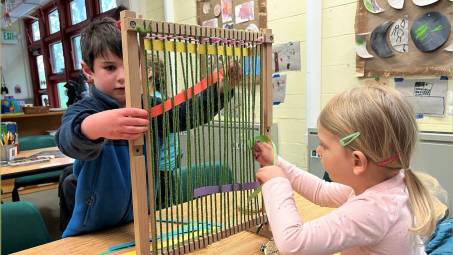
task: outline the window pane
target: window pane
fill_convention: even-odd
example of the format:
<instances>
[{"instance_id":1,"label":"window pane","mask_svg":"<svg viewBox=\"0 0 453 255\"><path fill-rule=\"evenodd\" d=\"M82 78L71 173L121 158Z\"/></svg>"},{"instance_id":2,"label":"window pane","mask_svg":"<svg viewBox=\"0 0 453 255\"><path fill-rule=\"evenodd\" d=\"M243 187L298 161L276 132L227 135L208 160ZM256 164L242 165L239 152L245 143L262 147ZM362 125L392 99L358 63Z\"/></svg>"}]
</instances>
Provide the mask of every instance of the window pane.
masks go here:
<instances>
[{"instance_id":1,"label":"window pane","mask_svg":"<svg viewBox=\"0 0 453 255\"><path fill-rule=\"evenodd\" d=\"M44 66L43 57L44 56L40 55L36 57L38 73L39 81L39 88L41 89L45 89L47 88L45 72Z\"/></svg>"},{"instance_id":2,"label":"window pane","mask_svg":"<svg viewBox=\"0 0 453 255\"><path fill-rule=\"evenodd\" d=\"M39 25L39 21L34 21L32 24L32 33L33 41L37 41L40 40L40 34Z\"/></svg>"},{"instance_id":3,"label":"window pane","mask_svg":"<svg viewBox=\"0 0 453 255\"><path fill-rule=\"evenodd\" d=\"M63 86L67 83L65 82L59 82L57 85L59 100L60 108L64 108L65 109L67 108L67 104L66 104L69 98L68 99L67 92L67 88Z\"/></svg>"},{"instance_id":4,"label":"window pane","mask_svg":"<svg viewBox=\"0 0 453 255\"><path fill-rule=\"evenodd\" d=\"M71 14L71 18L72 24L76 24L83 21L87 19L85 3L85 0L72 0L70 4Z\"/></svg>"},{"instance_id":5,"label":"window pane","mask_svg":"<svg viewBox=\"0 0 453 255\"><path fill-rule=\"evenodd\" d=\"M100 0L100 9L101 13L102 13L117 7L117 5L116 0Z\"/></svg>"},{"instance_id":6,"label":"window pane","mask_svg":"<svg viewBox=\"0 0 453 255\"><path fill-rule=\"evenodd\" d=\"M64 72L65 67L64 63L64 59L62 43L60 42L49 45L51 46L50 47L51 63L53 73L60 73Z\"/></svg>"},{"instance_id":7,"label":"window pane","mask_svg":"<svg viewBox=\"0 0 453 255\"><path fill-rule=\"evenodd\" d=\"M58 10L53 10L55 11L50 12L48 16L49 18L49 23L50 33L52 34L56 32L60 31L60 27L59 16Z\"/></svg>"},{"instance_id":8,"label":"window pane","mask_svg":"<svg viewBox=\"0 0 453 255\"><path fill-rule=\"evenodd\" d=\"M41 97L41 102L43 106L49 106L50 104L48 97L48 95L46 94L42 94Z\"/></svg>"},{"instance_id":9,"label":"window pane","mask_svg":"<svg viewBox=\"0 0 453 255\"><path fill-rule=\"evenodd\" d=\"M80 40L81 36L80 35L72 38L72 47L73 57L74 69L78 69L77 70L81 69L81 65L82 55L80 45Z\"/></svg>"}]
</instances>

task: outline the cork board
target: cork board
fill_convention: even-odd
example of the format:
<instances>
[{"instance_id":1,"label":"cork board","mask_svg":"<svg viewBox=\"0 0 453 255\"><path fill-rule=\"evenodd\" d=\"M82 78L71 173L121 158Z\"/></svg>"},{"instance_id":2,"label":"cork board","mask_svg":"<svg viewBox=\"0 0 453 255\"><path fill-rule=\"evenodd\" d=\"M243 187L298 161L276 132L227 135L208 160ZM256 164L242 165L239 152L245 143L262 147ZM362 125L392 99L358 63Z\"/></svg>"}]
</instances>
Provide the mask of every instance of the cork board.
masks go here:
<instances>
[{"instance_id":1,"label":"cork board","mask_svg":"<svg viewBox=\"0 0 453 255\"><path fill-rule=\"evenodd\" d=\"M392 8L387 1L382 0L378 0L379 5L386 11L376 14L368 12L363 3L363 0L357 0L357 6L355 28L356 34L370 33L366 37L367 51L375 57L366 59L356 56L356 76L361 77L375 77L379 76L383 77L413 75L443 75L452 76L453 72L453 53L443 50L453 42L453 34L451 33L447 42L438 49L428 53L420 51L415 45L409 32L408 48L408 52L402 53L393 50L394 56L387 58L380 58L373 50L370 45L370 36L372 31L377 27L387 21L396 21L406 15L408 16L409 26L409 31L417 18L431 11L436 11L447 17L451 24L453 20L453 2L441 0L436 3L423 7L416 6L412 1L408 0L405 1L403 9L399 10ZM388 45L390 45L388 31L386 37Z\"/></svg>"},{"instance_id":2,"label":"cork board","mask_svg":"<svg viewBox=\"0 0 453 255\"><path fill-rule=\"evenodd\" d=\"M202 26L207 23L211 27L241 29L246 29L252 27L259 29L267 28L267 13L266 0L197 0L197 24ZM249 7L253 5L253 12L244 14L245 7ZM242 15L236 15L236 8ZM250 14L253 15L253 19L249 20ZM228 13L227 9L230 9L230 15L226 14ZM231 8L227 8L228 4ZM218 26L214 26L216 22ZM242 6L244 7L241 11Z\"/></svg>"}]
</instances>

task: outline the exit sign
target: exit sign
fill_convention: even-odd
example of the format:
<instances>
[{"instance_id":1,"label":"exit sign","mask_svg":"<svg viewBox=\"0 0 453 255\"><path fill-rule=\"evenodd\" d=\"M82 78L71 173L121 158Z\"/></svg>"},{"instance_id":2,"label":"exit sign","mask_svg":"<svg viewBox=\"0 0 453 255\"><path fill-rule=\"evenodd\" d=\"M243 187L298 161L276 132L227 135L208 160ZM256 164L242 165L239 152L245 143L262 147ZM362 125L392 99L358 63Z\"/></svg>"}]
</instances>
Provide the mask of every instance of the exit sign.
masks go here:
<instances>
[{"instance_id":1,"label":"exit sign","mask_svg":"<svg viewBox=\"0 0 453 255\"><path fill-rule=\"evenodd\" d=\"M17 34L16 32L8 31L2 31L2 43L5 44L17 44Z\"/></svg>"}]
</instances>

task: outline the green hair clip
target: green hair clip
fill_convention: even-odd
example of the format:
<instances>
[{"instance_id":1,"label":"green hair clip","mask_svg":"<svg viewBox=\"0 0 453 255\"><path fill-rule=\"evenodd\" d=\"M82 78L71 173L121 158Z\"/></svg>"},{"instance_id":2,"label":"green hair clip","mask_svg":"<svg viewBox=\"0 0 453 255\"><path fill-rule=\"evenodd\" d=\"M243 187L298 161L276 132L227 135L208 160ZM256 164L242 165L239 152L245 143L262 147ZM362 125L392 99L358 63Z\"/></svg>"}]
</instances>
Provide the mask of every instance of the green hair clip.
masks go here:
<instances>
[{"instance_id":1,"label":"green hair clip","mask_svg":"<svg viewBox=\"0 0 453 255\"><path fill-rule=\"evenodd\" d=\"M355 132L351 134L346 136L347 137L344 137L339 140L340 145L342 145L344 147L348 145L353 141L359 137L360 136L360 132Z\"/></svg>"}]
</instances>

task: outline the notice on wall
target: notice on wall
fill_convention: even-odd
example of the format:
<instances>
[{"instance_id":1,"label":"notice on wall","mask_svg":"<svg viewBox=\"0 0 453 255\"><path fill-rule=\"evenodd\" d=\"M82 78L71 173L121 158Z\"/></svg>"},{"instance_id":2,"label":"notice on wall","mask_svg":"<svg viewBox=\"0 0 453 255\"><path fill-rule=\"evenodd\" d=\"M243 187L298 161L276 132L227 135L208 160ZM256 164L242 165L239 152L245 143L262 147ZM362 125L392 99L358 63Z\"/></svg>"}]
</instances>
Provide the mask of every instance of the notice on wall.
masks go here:
<instances>
[{"instance_id":1,"label":"notice on wall","mask_svg":"<svg viewBox=\"0 0 453 255\"><path fill-rule=\"evenodd\" d=\"M300 64L301 60L300 53L300 42L287 42L289 43L279 44L273 45L273 72L292 71L300 71Z\"/></svg>"},{"instance_id":2,"label":"notice on wall","mask_svg":"<svg viewBox=\"0 0 453 255\"><path fill-rule=\"evenodd\" d=\"M277 105L284 102L285 101L286 93L286 74L273 74L273 78L272 82L273 88L273 105Z\"/></svg>"},{"instance_id":3,"label":"notice on wall","mask_svg":"<svg viewBox=\"0 0 453 255\"><path fill-rule=\"evenodd\" d=\"M421 113L425 115L441 116L445 115L445 105L447 96L448 82L448 77L442 77L439 79L413 79L395 78L395 86L408 100L414 109L415 113Z\"/></svg>"}]
</instances>

